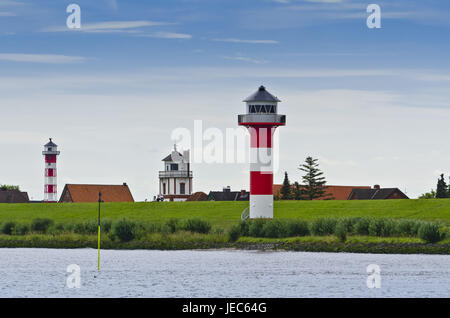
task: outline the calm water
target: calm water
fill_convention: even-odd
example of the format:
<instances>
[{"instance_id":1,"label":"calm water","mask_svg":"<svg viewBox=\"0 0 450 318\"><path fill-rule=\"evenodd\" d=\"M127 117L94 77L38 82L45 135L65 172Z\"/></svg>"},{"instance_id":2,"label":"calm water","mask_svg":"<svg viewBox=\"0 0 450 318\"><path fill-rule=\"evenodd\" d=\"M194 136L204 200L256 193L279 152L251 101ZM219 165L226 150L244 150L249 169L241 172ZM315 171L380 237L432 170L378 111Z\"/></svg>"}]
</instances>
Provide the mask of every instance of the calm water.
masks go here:
<instances>
[{"instance_id":1,"label":"calm water","mask_svg":"<svg viewBox=\"0 0 450 318\"><path fill-rule=\"evenodd\" d=\"M186 251L102 251L102 269L99 275L96 270L97 251L92 249L63 250L59 249L0 249L0 297L450 297L450 256L428 255L385 255L326 253L239 251L232 250ZM381 289L369 289L366 285L367 276L366 269L369 264L378 264L381 269ZM78 264L81 269L81 287L77 289L69 289L66 284L67 277L71 274L65 271L70 264Z\"/></svg>"}]
</instances>

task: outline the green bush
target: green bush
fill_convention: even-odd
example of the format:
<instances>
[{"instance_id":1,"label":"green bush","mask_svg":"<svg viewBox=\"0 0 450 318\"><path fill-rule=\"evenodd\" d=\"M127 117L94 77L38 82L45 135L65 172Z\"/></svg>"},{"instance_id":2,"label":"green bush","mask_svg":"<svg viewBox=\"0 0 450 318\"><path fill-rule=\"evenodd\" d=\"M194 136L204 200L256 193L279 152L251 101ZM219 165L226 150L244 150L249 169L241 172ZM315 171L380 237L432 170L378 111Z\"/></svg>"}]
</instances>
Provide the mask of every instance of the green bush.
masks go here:
<instances>
[{"instance_id":1,"label":"green bush","mask_svg":"<svg viewBox=\"0 0 450 318\"><path fill-rule=\"evenodd\" d=\"M207 221L196 218L193 219L189 219L184 222L182 229L184 230L197 233L206 234L210 232L212 225Z\"/></svg>"},{"instance_id":2,"label":"green bush","mask_svg":"<svg viewBox=\"0 0 450 318\"><path fill-rule=\"evenodd\" d=\"M31 221L31 231L33 232L42 233L46 233L46 232L49 228L54 223L53 220L46 218L38 218Z\"/></svg>"},{"instance_id":3,"label":"green bush","mask_svg":"<svg viewBox=\"0 0 450 318\"><path fill-rule=\"evenodd\" d=\"M240 233L241 236L249 236L249 225L250 221L248 220L244 221L240 221L239 225Z\"/></svg>"},{"instance_id":4,"label":"green bush","mask_svg":"<svg viewBox=\"0 0 450 318\"><path fill-rule=\"evenodd\" d=\"M179 229L180 225L180 223L178 219L170 219L164 224L167 226L168 230L170 233L174 233Z\"/></svg>"},{"instance_id":5,"label":"green bush","mask_svg":"<svg viewBox=\"0 0 450 318\"><path fill-rule=\"evenodd\" d=\"M262 237L273 238L277 238L286 237L288 236L286 223L279 220L268 220L268 221L264 223L261 230L262 232Z\"/></svg>"},{"instance_id":6,"label":"green bush","mask_svg":"<svg viewBox=\"0 0 450 318\"><path fill-rule=\"evenodd\" d=\"M367 218L360 218L356 220L354 224L352 233L354 233L360 235L369 235L369 228L370 222L371 220Z\"/></svg>"},{"instance_id":7,"label":"green bush","mask_svg":"<svg viewBox=\"0 0 450 318\"><path fill-rule=\"evenodd\" d=\"M397 235L401 236L410 237L416 237L418 234L418 230L420 226L421 226L423 222L414 220L398 220L396 223L396 228L395 230Z\"/></svg>"},{"instance_id":8,"label":"green bush","mask_svg":"<svg viewBox=\"0 0 450 318\"><path fill-rule=\"evenodd\" d=\"M8 221L3 223L1 229L1 233L8 235L12 235L14 232L16 225L16 223L12 221Z\"/></svg>"},{"instance_id":9,"label":"green bush","mask_svg":"<svg viewBox=\"0 0 450 318\"><path fill-rule=\"evenodd\" d=\"M241 235L241 227L239 223L238 225L234 225L229 229L228 234L228 239L230 242L234 242L238 240Z\"/></svg>"},{"instance_id":10,"label":"green bush","mask_svg":"<svg viewBox=\"0 0 450 318\"><path fill-rule=\"evenodd\" d=\"M391 236L395 233L395 224L393 220L383 218L381 219L371 219L369 226L369 235L374 236L386 237Z\"/></svg>"},{"instance_id":11,"label":"green bush","mask_svg":"<svg viewBox=\"0 0 450 318\"><path fill-rule=\"evenodd\" d=\"M111 233L112 237L117 238L121 241L123 242L127 242L132 240L136 237L136 233L137 223L133 221L126 219L121 219L112 223Z\"/></svg>"},{"instance_id":12,"label":"green bush","mask_svg":"<svg viewBox=\"0 0 450 318\"><path fill-rule=\"evenodd\" d=\"M74 224L73 229L72 229L74 233L79 234L96 234L98 231L98 221L92 220L83 222L76 223Z\"/></svg>"},{"instance_id":13,"label":"green bush","mask_svg":"<svg viewBox=\"0 0 450 318\"><path fill-rule=\"evenodd\" d=\"M248 235L252 237L264 237L264 234L263 229L264 225L268 220L261 218L260 219L250 220L249 221L248 231Z\"/></svg>"},{"instance_id":14,"label":"green bush","mask_svg":"<svg viewBox=\"0 0 450 318\"><path fill-rule=\"evenodd\" d=\"M419 237L428 243L435 243L441 240L442 236L440 232L438 224L432 223L423 223L420 227L418 233Z\"/></svg>"},{"instance_id":15,"label":"green bush","mask_svg":"<svg viewBox=\"0 0 450 318\"><path fill-rule=\"evenodd\" d=\"M54 235L63 233L65 230L65 225L62 223L56 223L49 227L48 231L47 229L47 234L49 234Z\"/></svg>"},{"instance_id":16,"label":"green bush","mask_svg":"<svg viewBox=\"0 0 450 318\"><path fill-rule=\"evenodd\" d=\"M101 222L101 231L105 233L109 233L111 231L112 225L112 220L108 219L102 219ZM98 225L98 220L97 223Z\"/></svg>"},{"instance_id":17,"label":"green bush","mask_svg":"<svg viewBox=\"0 0 450 318\"><path fill-rule=\"evenodd\" d=\"M337 223L337 220L332 218L321 218L314 220L310 225L310 231L312 235L319 236L323 236L330 235L334 234L335 227Z\"/></svg>"},{"instance_id":18,"label":"green bush","mask_svg":"<svg viewBox=\"0 0 450 318\"><path fill-rule=\"evenodd\" d=\"M335 231L334 233L338 239L342 242L345 242L347 238L348 228L348 222L347 222L344 220L339 220L335 227Z\"/></svg>"},{"instance_id":19,"label":"green bush","mask_svg":"<svg viewBox=\"0 0 450 318\"><path fill-rule=\"evenodd\" d=\"M310 233L307 221L297 220L288 220L290 221L286 223L287 229L288 237L299 236L306 236L310 234Z\"/></svg>"},{"instance_id":20,"label":"green bush","mask_svg":"<svg viewBox=\"0 0 450 318\"><path fill-rule=\"evenodd\" d=\"M28 224L24 223L20 223L15 226L14 233L16 235L24 235L29 233L30 231L30 226Z\"/></svg>"}]
</instances>

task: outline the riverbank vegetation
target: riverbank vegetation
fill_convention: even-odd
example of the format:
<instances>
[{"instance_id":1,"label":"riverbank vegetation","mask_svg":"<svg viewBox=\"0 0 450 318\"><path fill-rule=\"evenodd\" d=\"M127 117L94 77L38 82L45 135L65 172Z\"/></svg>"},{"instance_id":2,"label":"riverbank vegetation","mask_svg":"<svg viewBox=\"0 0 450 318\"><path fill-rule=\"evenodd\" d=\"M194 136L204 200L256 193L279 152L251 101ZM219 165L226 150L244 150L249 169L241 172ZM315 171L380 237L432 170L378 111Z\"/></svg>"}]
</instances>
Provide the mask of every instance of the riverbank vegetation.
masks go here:
<instances>
[{"instance_id":1,"label":"riverbank vegetation","mask_svg":"<svg viewBox=\"0 0 450 318\"><path fill-rule=\"evenodd\" d=\"M214 226L208 221L200 218L180 219L170 219L163 223L138 222L134 220L125 218L116 220L104 219L101 224L102 233L101 246L105 249L178 249L232 248L253 249L275 249L313 251L335 251L378 253L429 253L450 254L450 230L444 223L417 220L378 218L333 218L327 217L308 221L293 219L267 220L248 220L239 222L227 229L219 226ZM4 247L93 248L97 247L97 224L96 220L63 223L43 218L37 218L29 222L9 221L0 223L0 247Z\"/></svg>"}]
</instances>

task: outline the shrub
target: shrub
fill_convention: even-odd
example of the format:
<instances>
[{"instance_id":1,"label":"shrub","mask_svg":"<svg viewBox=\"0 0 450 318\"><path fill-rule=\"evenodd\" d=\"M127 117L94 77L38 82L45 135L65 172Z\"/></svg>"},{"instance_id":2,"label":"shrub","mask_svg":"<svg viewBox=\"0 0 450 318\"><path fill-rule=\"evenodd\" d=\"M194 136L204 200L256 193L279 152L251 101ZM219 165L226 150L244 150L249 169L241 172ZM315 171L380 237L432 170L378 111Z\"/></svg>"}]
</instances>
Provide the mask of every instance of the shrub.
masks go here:
<instances>
[{"instance_id":1,"label":"shrub","mask_svg":"<svg viewBox=\"0 0 450 318\"><path fill-rule=\"evenodd\" d=\"M135 238L137 225L136 222L126 219L121 219L117 221L112 223L111 233L113 237L117 237L120 241L125 242L131 241Z\"/></svg>"},{"instance_id":2,"label":"shrub","mask_svg":"<svg viewBox=\"0 0 450 318\"><path fill-rule=\"evenodd\" d=\"M14 234L17 235L24 235L30 232L30 226L27 224L23 223L21 224L17 224L14 229Z\"/></svg>"},{"instance_id":3,"label":"shrub","mask_svg":"<svg viewBox=\"0 0 450 318\"><path fill-rule=\"evenodd\" d=\"M370 222L371 220L367 218L360 218L356 220L354 225L353 228L353 233L355 233L359 235L368 235L369 233L369 228Z\"/></svg>"},{"instance_id":4,"label":"shrub","mask_svg":"<svg viewBox=\"0 0 450 318\"><path fill-rule=\"evenodd\" d=\"M370 221L369 228L369 235L374 236L384 236L382 237L392 236L395 232L395 222L389 219L373 219Z\"/></svg>"},{"instance_id":5,"label":"shrub","mask_svg":"<svg viewBox=\"0 0 450 318\"><path fill-rule=\"evenodd\" d=\"M422 225L422 221L408 220L398 220L396 224L396 228L395 230L397 235L402 236L406 236L413 237L417 236L419 227Z\"/></svg>"},{"instance_id":6,"label":"shrub","mask_svg":"<svg viewBox=\"0 0 450 318\"><path fill-rule=\"evenodd\" d=\"M242 221L239 223L240 235L243 236L248 236L249 234L249 225L250 221Z\"/></svg>"},{"instance_id":7,"label":"shrub","mask_svg":"<svg viewBox=\"0 0 450 318\"><path fill-rule=\"evenodd\" d=\"M439 230L439 226L437 224L433 223L423 223L420 227L418 233L419 237L428 243L435 243L441 240L442 238L441 234Z\"/></svg>"},{"instance_id":8,"label":"shrub","mask_svg":"<svg viewBox=\"0 0 450 318\"><path fill-rule=\"evenodd\" d=\"M336 219L328 218L321 218L314 220L310 225L310 231L312 235L319 236L324 236L333 234L334 232L337 221Z\"/></svg>"},{"instance_id":9,"label":"shrub","mask_svg":"<svg viewBox=\"0 0 450 318\"><path fill-rule=\"evenodd\" d=\"M105 233L109 233L111 230L112 224L112 220L108 219L104 219L102 220L101 221L101 231ZM97 223L98 225L98 220Z\"/></svg>"},{"instance_id":10,"label":"shrub","mask_svg":"<svg viewBox=\"0 0 450 318\"><path fill-rule=\"evenodd\" d=\"M211 229L211 224L207 221L195 218L194 219L190 219L186 220L183 226L183 229L187 231L205 234L209 233Z\"/></svg>"},{"instance_id":11,"label":"shrub","mask_svg":"<svg viewBox=\"0 0 450 318\"><path fill-rule=\"evenodd\" d=\"M238 225L236 225L232 226L228 232L228 239L230 242L234 242L238 240L241 235L241 227L239 223Z\"/></svg>"},{"instance_id":12,"label":"shrub","mask_svg":"<svg viewBox=\"0 0 450 318\"><path fill-rule=\"evenodd\" d=\"M288 236L306 236L310 234L308 224L306 221L298 220L290 220L287 224L287 228Z\"/></svg>"},{"instance_id":13,"label":"shrub","mask_svg":"<svg viewBox=\"0 0 450 318\"><path fill-rule=\"evenodd\" d=\"M87 221L78 223L75 223L73 227L73 232L79 234L96 234L98 231L98 221L92 220L91 221Z\"/></svg>"},{"instance_id":14,"label":"shrub","mask_svg":"<svg viewBox=\"0 0 450 318\"><path fill-rule=\"evenodd\" d=\"M36 218L38 219L34 219L31 223L31 231L41 233L45 233L52 224L54 223L53 220L45 218Z\"/></svg>"},{"instance_id":15,"label":"shrub","mask_svg":"<svg viewBox=\"0 0 450 318\"><path fill-rule=\"evenodd\" d=\"M65 230L65 225L61 223L56 223L48 228L47 233L48 234L53 234L51 235L59 234L63 233Z\"/></svg>"},{"instance_id":16,"label":"shrub","mask_svg":"<svg viewBox=\"0 0 450 318\"><path fill-rule=\"evenodd\" d=\"M263 229L264 225L267 221L266 219L260 218L262 219L250 220L249 222L248 231L248 235L254 237L264 237L264 234Z\"/></svg>"},{"instance_id":17,"label":"shrub","mask_svg":"<svg viewBox=\"0 0 450 318\"><path fill-rule=\"evenodd\" d=\"M1 229L1 233L8 235L12 235L14 232L16 225L16 223L12 221L8 221L4 223L3 222Z\"/></svg>"},{"instance_id":18,"label":"shrub","mask_svg":"<svg viewBox=\"0 0 450 318\"><path fill-rule=\"evenodd\" d=\"M277 238L284 237L288 236L286 223L278 220L269 220L263 224L262 229L261 228L262 233L261 233L263 237L272 238Z\"/></svg>"},{"instance_id":19,"label":"shrub","mask_svg":"<svg viewBox=\"0 0 450 318\"><path fill-rule=\"evenodd\" d=\"M336 224L335 228L335 232L334 233L338 239L342 242L345 242L347 238L348 228L348 224L345 220L341 220Z\"/></svg>"},{"instance_id":20,"label":"shrub","mask_svg":"<svg viewBox=\"0 0 450 318\"><path fill-rule=\"evenodd\" d=\"M167 226L168 230L170 233L174 233L178 230L180 226L179 221L178 219L170 219L164 224Z\"/></svg>"}]
</instances>

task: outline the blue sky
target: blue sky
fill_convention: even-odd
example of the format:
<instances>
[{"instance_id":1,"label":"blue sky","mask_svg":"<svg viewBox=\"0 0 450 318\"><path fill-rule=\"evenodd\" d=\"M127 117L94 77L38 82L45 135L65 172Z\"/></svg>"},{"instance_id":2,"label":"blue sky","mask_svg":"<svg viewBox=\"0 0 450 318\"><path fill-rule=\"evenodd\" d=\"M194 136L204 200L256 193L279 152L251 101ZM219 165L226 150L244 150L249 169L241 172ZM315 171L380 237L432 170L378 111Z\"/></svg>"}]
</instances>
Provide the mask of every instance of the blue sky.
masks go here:
<instances>
[{"instance_id":1,"label":"blue sky","mask_svg":"<svg viewBox=\"0 0 450 318\"><path fill-rule=\"evenodd\" d=\"M244 111L242 100L262 84L282 100L279 112L287 114L288 125L280 130L280 170L274 177L281 184L283 171L288 171L292 180L301 180L296 166L308 155L317 156L330 184L395 186L405 190L413 197L434 187L439 173L450 173L448 162L450 151L445 143L450 135L446 129L450 118L450 61L450 2L435 1L267 0L239 1L192 0L130 1L116 0L80 1L0 0L0 145L3 169L0 173L0 183L19 184L36 199L42 199L43 186L41 148L50 135L61 148L59 183L61 188L64 183L129 183L137 201L153 197L157 191L157 171L161 169L161 160L172 148L171 131L178 127L192 128L195 119L204 120L205 125L222 129L236 126L236 114ZM246 165L195 165L194 189L207 192L230 184L234 189L248 188L248 169ZM76 31L66 29L66 8L71 2L81 6L82 30ZM382 29L368 29L366 7L371 2L381 6Z\"/></svg>"}]
</instances>

